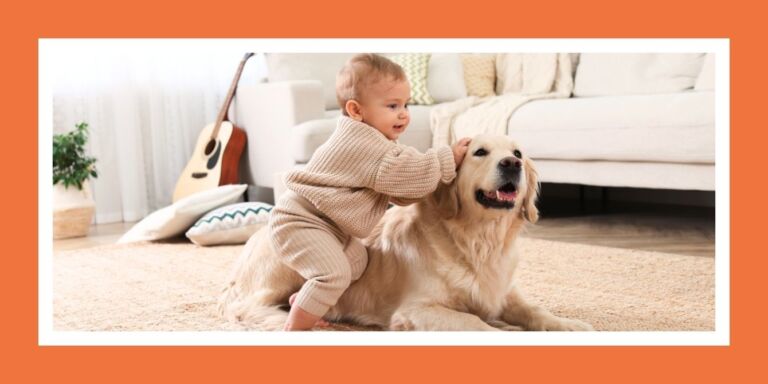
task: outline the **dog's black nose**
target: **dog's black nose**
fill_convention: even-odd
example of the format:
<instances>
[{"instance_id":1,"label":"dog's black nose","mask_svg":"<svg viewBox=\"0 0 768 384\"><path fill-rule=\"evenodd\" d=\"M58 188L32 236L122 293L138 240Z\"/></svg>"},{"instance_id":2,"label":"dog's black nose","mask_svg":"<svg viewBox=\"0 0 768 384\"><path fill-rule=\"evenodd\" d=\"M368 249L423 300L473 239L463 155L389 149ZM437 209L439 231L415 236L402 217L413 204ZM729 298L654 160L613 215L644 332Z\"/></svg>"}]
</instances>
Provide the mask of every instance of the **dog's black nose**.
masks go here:
<instances>
[{"instance_id":1,"label":"dog's black nose","mask_svg":"<svg viewBox=\"0 0 768 384\"><path fill-rule=\"evenodd\" d=\"M515 157L510 156L504 158L499 161L498 166L502 171L510 171L515 170L519 171L522 164L521 160Z\"/></svg>"}]
</instances>

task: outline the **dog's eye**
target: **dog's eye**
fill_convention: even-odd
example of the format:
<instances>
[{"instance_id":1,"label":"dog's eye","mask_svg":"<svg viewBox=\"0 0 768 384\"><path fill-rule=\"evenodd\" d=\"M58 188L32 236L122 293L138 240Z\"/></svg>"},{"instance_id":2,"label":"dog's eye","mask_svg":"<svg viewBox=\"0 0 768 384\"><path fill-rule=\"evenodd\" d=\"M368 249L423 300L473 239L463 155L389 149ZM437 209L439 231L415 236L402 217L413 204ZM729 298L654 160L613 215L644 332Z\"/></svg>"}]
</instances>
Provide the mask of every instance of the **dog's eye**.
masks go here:
<instances>
[{"instance_id":1,"label":"dog's eye","mask_svg":"<svg viewBox=\"0 0 768 384\"><path fill-rule=\"evenodd\" d=\"M514 156L518 158L522 158L522 155L520 151L518 150L514 150L513 153Z\"/></svg>"},{"instance_id":2,"label":"dog's eye","mask_svg":"<svg viewBox=\"0 0 768 384\"><path fill-rule=\"evenodd\" d=\"M485 156L489 153L483 148L481 148L477 150L473 153L474 156L483 157L481 156Z\"/></svg>"}]
</instances>

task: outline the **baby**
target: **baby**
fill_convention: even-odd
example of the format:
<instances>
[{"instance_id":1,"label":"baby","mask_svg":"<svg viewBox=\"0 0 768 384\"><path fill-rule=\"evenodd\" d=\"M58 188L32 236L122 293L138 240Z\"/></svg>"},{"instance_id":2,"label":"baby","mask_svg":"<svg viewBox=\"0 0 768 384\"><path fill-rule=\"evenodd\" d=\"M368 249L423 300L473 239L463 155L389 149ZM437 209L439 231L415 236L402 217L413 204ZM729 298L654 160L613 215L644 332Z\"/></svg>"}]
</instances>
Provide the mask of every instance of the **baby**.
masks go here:
<instances>
[{"instance_id":1,"label":"baby","mask_svg":"<svg viewBox=\"0 0 768 384\"><path fill-rule=\"evenodd\" d=\"M287 190L272 211L269 223L273 244L284 263L294 270L306 280L301 289L290 297L291 308L283 330L310 330L337 301L350 284L361 276L367 265L367 251L359 239L367 236L384 214L390 202L403 205L417 201L434 191L440 183L450 183L456 176L456 172L468 149L469 139L463 139L451 147L446 146L421 153L413 148L395 142L406 129L410 120L407 102L410 97L410 87L402 68L385 57L373 54L360 54L351 58L339 72L336 84L337 98L343 113L333 134L314 154L303 170L290 172L285 179Z\"/></svg>"}]
</instances>

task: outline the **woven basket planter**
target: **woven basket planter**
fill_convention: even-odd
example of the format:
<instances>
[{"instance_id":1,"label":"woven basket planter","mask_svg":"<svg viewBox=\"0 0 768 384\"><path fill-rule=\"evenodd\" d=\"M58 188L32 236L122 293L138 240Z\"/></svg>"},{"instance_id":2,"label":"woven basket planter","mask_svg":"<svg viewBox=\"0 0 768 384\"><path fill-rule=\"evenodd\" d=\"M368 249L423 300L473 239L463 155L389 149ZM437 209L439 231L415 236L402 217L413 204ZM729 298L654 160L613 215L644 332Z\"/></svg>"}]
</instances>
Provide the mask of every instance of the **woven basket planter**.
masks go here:
<instances>
[{"instance_id":1,"label":"woven basket planter","mask_svg":"<svg viewBox=\"0 0 768 384\"><path fill-rule=\"evenodd\" d=\"M60 239L87 236L95 209L94 205L89 207L83 207L54 211L53 226L53 231L54 239Z\"/></svg>"},{"instance_id":2,"label":"woven basket planter","mask_svg":"<svg viewBox=\"0 0 768 384\"><path fill-rule=\"evenodd\" d=\"M79 191L76 187L70 188L65 188L58 184L53 186L53 235L54 239L61 239L86 236L88 234L95 210L95 204L91 196L90 187L87 182L83 184L83 189Z\"/></svg>"}]
</instances>

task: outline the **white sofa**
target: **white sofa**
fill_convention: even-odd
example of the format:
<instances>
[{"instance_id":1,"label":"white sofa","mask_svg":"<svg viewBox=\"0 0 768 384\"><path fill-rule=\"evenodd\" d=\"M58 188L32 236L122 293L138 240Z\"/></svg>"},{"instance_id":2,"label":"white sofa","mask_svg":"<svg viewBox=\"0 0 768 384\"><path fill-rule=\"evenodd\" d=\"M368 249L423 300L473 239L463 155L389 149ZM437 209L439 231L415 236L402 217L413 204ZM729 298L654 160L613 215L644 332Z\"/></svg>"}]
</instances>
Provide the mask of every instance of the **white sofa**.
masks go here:
<instances>
[{"instance_id":1,"label":"white sofa","mask_svg":"<svg viewBox=\"0 0 768 384\"><path fill-rule=\"evenodd\" d=\"M574 54L574 90L571 98L532 101L519 108L509 120L507 132L536 160L541 181L587 185L711 191L715 190L714 54ZM244 167L244 180L255 187L251 192L251 198L268 199L275 184L275 175L301 166L307 162L316 148L326 140L334 129L336 117L340 114L333 91L335 74L350 54L267 54L269 81L256 85L239 87L233 109L236 123L248 132L248 149ZM459 54L434 54L429 66L428 88L437 102L447 102L466 96ZM430 109L435 105L411 107L412 122L399 141L425 151L431 145L432 137L429 122Z\"/></svg>"}]
</instances>

